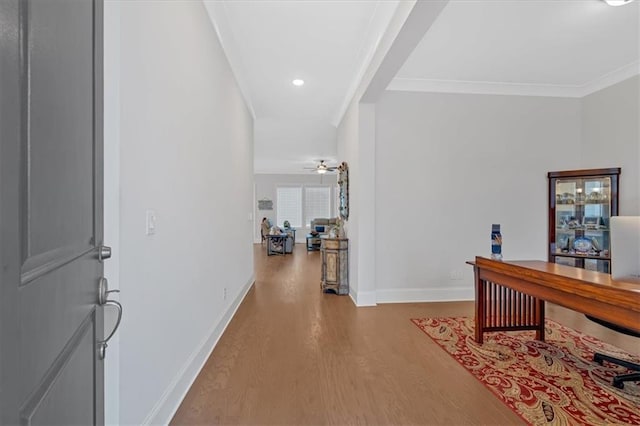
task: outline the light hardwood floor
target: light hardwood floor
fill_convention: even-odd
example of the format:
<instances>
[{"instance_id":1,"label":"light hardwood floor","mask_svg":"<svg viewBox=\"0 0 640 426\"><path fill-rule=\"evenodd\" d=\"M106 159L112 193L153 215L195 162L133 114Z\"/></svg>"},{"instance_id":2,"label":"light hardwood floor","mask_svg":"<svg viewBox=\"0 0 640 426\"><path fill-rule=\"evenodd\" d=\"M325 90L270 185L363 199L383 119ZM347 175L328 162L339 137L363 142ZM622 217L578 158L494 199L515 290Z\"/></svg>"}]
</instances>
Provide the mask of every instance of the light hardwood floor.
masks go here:
<instances>
[{"instance_id":1,"label":"light hardwood floor","mask_svg":"<svg viewBox=\"0 0 640 426\"><path fill-rule=\"evenodd\" d=\"M478 425L500 425L523 424L522 420L508 408L411 322L413 317L473 315L473 302L389 304L357 309L349 297L320 292L320 260L318 251L307 253L304 244L297 244L292 255L267 257L263 246L256 245L254 250L256 280L174 417L172 425L202 425L217 424L240 425L258 424L281 425ZM632 352L638 352L638 342L611 332L586 320L583 315L554 306L548 306L548 316L562 323L586 332Z\"/></svg>"}]
</instances>

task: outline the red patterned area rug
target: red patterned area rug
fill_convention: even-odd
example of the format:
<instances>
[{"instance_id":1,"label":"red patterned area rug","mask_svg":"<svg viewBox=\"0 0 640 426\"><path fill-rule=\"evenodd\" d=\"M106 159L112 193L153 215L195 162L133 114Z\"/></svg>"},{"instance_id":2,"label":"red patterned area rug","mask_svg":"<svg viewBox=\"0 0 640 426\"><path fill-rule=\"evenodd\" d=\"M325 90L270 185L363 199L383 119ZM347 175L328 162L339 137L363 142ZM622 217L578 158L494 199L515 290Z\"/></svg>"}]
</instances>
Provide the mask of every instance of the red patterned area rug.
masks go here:
<instances>
[{"instance_id":1,"label":"red patterned area rug","mask_svg":"<svg viewBox=\"0 0 640 426\"><path fill-rule=\"evenodd\" d=\"M534 341L534 333L527 331L486 333L484 345L478 345L474 340L474 318L428 318L410 320L453 357L501 400L528 423L534 425L552 424L557 425L616 425L623 424L640 425L640 386L636 383L625 382L624 389L617 389L611 385L611 376L626 372L624 368L614 366L606 362L601 366L591 360L595 351L608 353L619 357L638 360L617 348L552 321L546 320L546 342Z\"/></svg>"}]
</instances>

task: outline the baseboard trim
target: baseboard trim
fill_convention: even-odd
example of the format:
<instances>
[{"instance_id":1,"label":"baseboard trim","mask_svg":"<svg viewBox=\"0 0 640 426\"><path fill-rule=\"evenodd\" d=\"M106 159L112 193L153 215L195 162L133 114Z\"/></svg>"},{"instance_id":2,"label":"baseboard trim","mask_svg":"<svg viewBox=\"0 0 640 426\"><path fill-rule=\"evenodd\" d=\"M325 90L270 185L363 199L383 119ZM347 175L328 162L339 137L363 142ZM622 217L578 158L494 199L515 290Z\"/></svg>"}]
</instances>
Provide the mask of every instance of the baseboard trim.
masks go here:
<instances>
[{"instance_id":1,"label":"baseboard trim","mask_svg":"<svg viewBox=\"0 0 640 426\"><path fill-rule=\"evenodd\" d=\"M367 291L365 292L356 292L354 301L357 307L377 306L377 291Z\"/></svg>"},{"instance_id":2,"label":"baseboard trim","mask_svg":"<svg viewBox=\"0 0 640 426\"><path fill-rule=\"evenodd\" d=\"M449 288L427 288L415 289L411 288L397 289L385 289L377 290L377 303L402 303L425 302L465 301L475 300L474 288L463 287Z\"/></svg>"},{"instance_id":3,"label":"baseboard trim","mask_svg":"<svg viewBox=\"0 0 640 426\"><path fill-rule=\"evenodd\" d=\"M244 286L237 297L229 307L219 322L213 326L210 332L196 348L182 368L178 372L175 377L166 390L142 423L144 425L168 425L195 380L227 327L244 298L255 282L255 276L252 274L248 281Z\"/></svg>"},{"instance_id":4,"label":"baseboard trim","mask_svg":"<svg viewBox=\"0 0 640 426\"><path fill-rule=\"evenodd\" d=\"M348 294L351 299L353 303L357 308L358 305L356 300L357 296L354 291L353 292L350 288L349 294Z\"/></svg>"}]
</instances>

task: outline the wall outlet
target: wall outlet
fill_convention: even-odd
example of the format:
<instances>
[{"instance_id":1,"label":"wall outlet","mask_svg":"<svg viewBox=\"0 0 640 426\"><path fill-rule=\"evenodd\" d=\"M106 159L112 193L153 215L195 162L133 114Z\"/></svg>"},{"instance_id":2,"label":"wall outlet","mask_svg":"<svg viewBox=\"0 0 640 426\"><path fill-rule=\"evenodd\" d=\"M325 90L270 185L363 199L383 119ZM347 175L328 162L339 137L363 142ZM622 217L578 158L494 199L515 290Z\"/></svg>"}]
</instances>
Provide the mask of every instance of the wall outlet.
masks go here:
<instances>
[{"instance_id":1,"label":"wall outlet","mask_svg":"<svg viewBox=\"0 0 640 426\"><path fill-rule=\"evenodd\" d=\"M225 288L227 287L223 288L223 299L226 300L227 296L227 288Z\"/></svg>"},{"instance_id":2,"label":"wall outlet","mask_svg":"<svg viewBox=\"0 0 640 426\"><path fill-rule=\"evenodd\" d=\"M451 270L450 273L450 279L453 280L462 280L463 278L463 272L460 270Z\"/></svg>"}]
</instances>

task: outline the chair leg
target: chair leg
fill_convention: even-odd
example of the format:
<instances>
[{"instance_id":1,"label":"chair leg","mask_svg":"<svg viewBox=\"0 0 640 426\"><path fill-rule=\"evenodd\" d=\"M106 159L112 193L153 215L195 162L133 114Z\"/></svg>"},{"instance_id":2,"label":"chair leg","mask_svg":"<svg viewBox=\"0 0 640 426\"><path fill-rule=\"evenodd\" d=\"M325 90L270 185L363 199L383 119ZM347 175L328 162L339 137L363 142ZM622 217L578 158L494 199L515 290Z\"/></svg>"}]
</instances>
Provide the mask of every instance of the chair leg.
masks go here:
<instances>
[{"instance_id":1,"label":"chair leg","mask_svg":"<svg viewBox=\"0 0 640 426\"><path fill-rule=\"evenodd\" d=\"M631 381L640 381L640 364L617 358L607 355L600 353L594 353L594 361L602 366L603 361L607 361L613 364L619 365L636 372L627 374L623 374L615 376L612 381L613 386L620 389L624 388L624 382Z\"/></svg>"},{"instance_id":2,"label":"chair leg","mask_svg":"<svg viewBox=\"0 0 640 426\"><path fill-rule=\"evenodd\" d=\"M615 376L613 379L613 386L617 388L622 389L624 388L624 382L640 381L640 372L635 372L637 373L632 373Z\"/></svg>"},{"instance_id":3,"label":"chair leg","mask_svg":"<svg viewBox=\"0 0 640 426\"><path fill-rule=\"evenodd\" d=\"M640 371L640 365L636 363L607 355L600 353L594 353L594 361L601 365L602 365L604 360L614 364L619 365L632 370Z\"/></svg>"}]
</instances>

